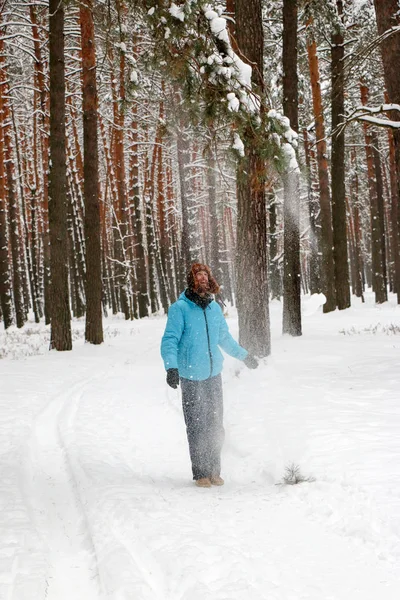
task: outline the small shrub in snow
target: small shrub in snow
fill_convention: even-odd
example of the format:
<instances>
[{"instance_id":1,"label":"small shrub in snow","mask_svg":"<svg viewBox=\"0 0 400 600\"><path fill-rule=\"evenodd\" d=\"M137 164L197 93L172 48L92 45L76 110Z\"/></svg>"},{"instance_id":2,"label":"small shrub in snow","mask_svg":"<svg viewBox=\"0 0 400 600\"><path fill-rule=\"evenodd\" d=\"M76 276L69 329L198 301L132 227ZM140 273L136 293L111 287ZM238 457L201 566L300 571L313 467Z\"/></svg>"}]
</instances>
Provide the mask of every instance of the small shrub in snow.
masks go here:
<instances>
[{"instance_id":1,"label":"small shrub in snow","mask_svg":"<svg viewBox=\"0 0 400 600\"><path fill-rule=\"evenodd\" d=\"M294 485L306 482L310 483L315 481L315 478L309 476L307 477L302 474L298 465L293 463L286 467L282 482L279 483L279 485Z\"/></svg>"},{"instance_id":2,"label":"small shrub in snow","mask_svg":"<svg viewBox=\"0 0 400 600\"><path fill-rule=\"evenodd\" d=\"M388 325L381 325L379 322L375 325L371 325L365 328L361 329L356 329L354 326L349 329L343 329L338 332L344 335L352 335L371 334L375 335L381 333L387 335L400 335L400 326L392 323Z\"/></svg>"}]
</instances>

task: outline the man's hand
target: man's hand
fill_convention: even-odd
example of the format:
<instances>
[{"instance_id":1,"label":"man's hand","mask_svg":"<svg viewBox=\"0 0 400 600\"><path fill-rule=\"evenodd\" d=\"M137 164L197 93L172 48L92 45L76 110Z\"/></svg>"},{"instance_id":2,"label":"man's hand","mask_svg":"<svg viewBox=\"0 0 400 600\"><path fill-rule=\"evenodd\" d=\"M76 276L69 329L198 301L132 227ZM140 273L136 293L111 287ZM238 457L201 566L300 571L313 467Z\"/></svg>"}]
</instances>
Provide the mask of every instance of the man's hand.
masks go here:
<instances>
[{"instance_id":1,"label":"man's hand","mask_svg":"<svg viewBox=\"0 0 400 600\"><path fill-rule=\"evenodd\" d=\"M246 358L244 360L245 365L250 369L256 369L258 366L258 360L253 356L249 354L248 354Z\"/></svg>"},{"instance_id":2,"label":"man's hand","mask_svg":"<svg viewBox=\"0 0 400 600\"><path fill-rule=\"evenodd\" d=\"M167 383L171 388L175 389L178 387L179 383L179 374L178 369L174 368L172 368L167 370L167 375L166 379Z\"/></svg>"}]
</instances>

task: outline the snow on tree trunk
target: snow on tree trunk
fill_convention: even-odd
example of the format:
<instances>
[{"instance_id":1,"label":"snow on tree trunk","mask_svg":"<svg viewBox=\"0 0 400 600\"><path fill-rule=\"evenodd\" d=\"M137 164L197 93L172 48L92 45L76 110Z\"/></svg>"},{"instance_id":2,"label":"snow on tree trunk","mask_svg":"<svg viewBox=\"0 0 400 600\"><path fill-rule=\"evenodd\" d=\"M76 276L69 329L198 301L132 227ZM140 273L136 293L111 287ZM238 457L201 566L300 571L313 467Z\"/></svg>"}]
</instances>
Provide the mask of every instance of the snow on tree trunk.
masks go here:
<instances>
[{"instance_id":1,"label":"snow on tree trunk","mask_svg":"<svg viewBox=\"0 0 400 600\"><path fill-rule=\"evenodd\" d=\"M39 142L41 153L41 202L38 208L38 219L40 220L43 239L43 275L42 279L44 287L44 307L46 324L50 324L50 248L48 203L49 185L49 118L48 114L49 110L49 98L48 85L46 85L47 73L45 70L45 64L42 58L42 42L39 29L37 15L37 8L32 2L29 6L35 59L34 64L37 85L39 93L40 105L40 111L38 111L40 138Z\"/></svg>"},{"instance_id":2,"label":"snow on tree trunk","mask_svg":"<svg viewBox=\"0 0 400 600\"><path fill-rule=\"evenodd\" d=\"M372 274L372 286L375 293L375 300L378 304L387 301L387 294L385 285L384 270L384 262L385 258L382 254L382 247L381 238L383 234L381 230L381 224L379 216L378 196L376 172L374 160L372 135L371 126L365 122L363 122L368 179L368 188L370 204L371 242ZM364 84L360 84L361 101L364 106L368 103L368 87Z\"/></svg>"},{"instance_id":3,"label":"snow on tree trunk","mask_svg":"<svg viewBox=\"0 0 400 600\"><path fill-rule=\"evenodd\" d=\"M258 155L256 137L249 126L246 132L245 156L240 160L237 176L237 233L236 264L236 295L239 325L239 341L250 352L260 357L269 355L271 350L267 261L266 198L265 186L266 168L265 161ZM244 61L253 66L253 80L258 92L262 91L263 51L262 0L236 0L235 5L237 43Z\"/></svg>"},{"instance_id":4,"label":"snow on tree trunk","mask_svg":"<svg viewBox=\"0 0 400 600\"><path fill-rule=\"evenodd\" d=\"M400 104L400 30L398 29L384 40L381 45L385 83L389 102ZM378 31L379 35L381 36L395 26L398 28L400 24L400 13L398 0L374 0ZM391 225L398 230L394 235L394 243L396 244L395 255L399 258L400 250L400 129L393 129L393 134L395 150L395 157L397 176L397 207L391 213L398 217ZM398 258L396 265L396 282L397 300L400 305L400 259ZM400 121L400 113L392 110L391 119L395 121Z\"/></svg>"},{"instance_id":5,"label":"snow on tree trunk","mask_svg":"<svg viewBox=\"0 0 400 600\"><path fill-rule=\"evenodd\" d=\"M283 286L283 317L282 332L295 336L302 335L301 316L300 257L300 206L299 169L289 164L283 178L284 182L284 263ZM285 116L289 118L291 129L298 133L298 89L297 60L297 0L283 0L283 53L282 57L283 65L283 107Z\"/></svg>"},{"instance_id":6,"label":"snow on tree trunk","mask_svg":"<svg viewBox=\"0 0 400 600\"><path fill-rule=\"evenodd\" d=\"M147 277L143 229L142 222L142 209L140 193L139 168L138 145L138 132L137 109L136 104L130 129L131 140L130 143L130 174L129 197L129 203L131 207L131 215L134 246L135 272L136 276L134 288L134 292L136 296L137 316L141 318L149 315L149 298L147 286Z\"/></svg>"},{"instance_id":7,"label":"snow on tree trunk","mask_svg":"<svg viewBox=\"0 0 400 600\"><path fill-rule=\"evenodd\" d=\"M319 63L317 53L317 46L313 37L312 28L313 23L310 19L307 24L308 32L307 48L311 83L317 150L317 157L320 203L321 242L322 258L322 288L326 298L326 302L323 308L325 313L335 310L336 306L336 297L333 250L333 238L332 225L331 202L329 184L329 173L322 102L320 81L319 74Z\"/></svg>"},{"instance_id":8,"label":"snow on tree trunk","mask_svg":"<svg viewBox=\"0 0 400 600\"><path fill-rule=\"evenodd\" d=\"M309 268L309 276L310 294L321 293L320 256L319 248L320 244L320 229L317 225L318 217L318 184L314 175L315 167L315 153L310 147L307 128L303 128L303 135L306 166L307 172L310 231L309 240L310 249Z\"/></svg>"},{"instance_id":9,"label":"snow on tree trunk","mask_svg":"<svg viewBox=\"0 0 400 600\"><path fill-rule=\"evenodd\" d=\"M13 324L13 314L11 284L11 274L9 266L8 245L7 208L7 204L4 148L4 107L2 90L4 85L4 78L5 72L2 67L2 63L0 61L0 158L0 301L2 314L5 330Z\"/></svg>"}]
</instances>

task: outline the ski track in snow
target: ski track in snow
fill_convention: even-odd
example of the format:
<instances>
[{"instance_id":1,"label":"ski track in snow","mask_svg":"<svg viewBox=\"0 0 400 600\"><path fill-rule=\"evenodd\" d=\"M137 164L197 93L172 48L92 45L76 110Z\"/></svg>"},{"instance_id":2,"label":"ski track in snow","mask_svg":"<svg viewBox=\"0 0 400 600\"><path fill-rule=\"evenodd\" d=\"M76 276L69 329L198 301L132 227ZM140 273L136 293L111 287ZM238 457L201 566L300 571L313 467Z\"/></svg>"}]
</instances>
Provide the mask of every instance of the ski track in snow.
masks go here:
<instances>
[{"instance_id":1,"label":"ski track in snow","mask_svg":"<svg viewBox=\"0 0 400 600\"><path fill-rule=\"evenodd\" d=\"M28 445L24 467L23 488L33 521L48 550L49 563L46 578L46 590L45 597L49 600L67 600L73 598L101 598L96 558L90 532L90 528L82 502L61 430L61 426L68 429L73 428L77 406L85 388L93 384L94 376L73 385L67 391L54 397L36 419Z\"/></svg>"},{"instance_id":2,"label":"ski track in snow","mask_svg":"<svg viewBox=\"0 0 400 600\"><path fill-rule=\"evenodd\" d=\"M398 600L400 576L400 502L398 376L399 352L390 350L381 365L382 342L376 347L365 337L365 354L356 338L330 337L330 352L311 335L300 340L277 339L274 355L254 373L229 358L224 372L226 441L222 459L226 486L199 491L190 480L190 467L179 394L166 387L158 351L164 320L156 319L139 324L135 338L119 339L96 351L96 359L86 347L82 366L79 355L68 358L77 369L33 418L30 433L22 447L19 476L25 508L18 497L17 510L29 544L35 547L31 558L18 559L10 536L8 577L0 576L0 599L9 600L285 600ZM298 461L303 474L315 476L315 482L292 486L278 486L287 464ZM394 480L382 496L384 459ZM38 536L25 525L27 512ZM299 357L299 346L312 363Z\"/></svg>"}]
</instances>

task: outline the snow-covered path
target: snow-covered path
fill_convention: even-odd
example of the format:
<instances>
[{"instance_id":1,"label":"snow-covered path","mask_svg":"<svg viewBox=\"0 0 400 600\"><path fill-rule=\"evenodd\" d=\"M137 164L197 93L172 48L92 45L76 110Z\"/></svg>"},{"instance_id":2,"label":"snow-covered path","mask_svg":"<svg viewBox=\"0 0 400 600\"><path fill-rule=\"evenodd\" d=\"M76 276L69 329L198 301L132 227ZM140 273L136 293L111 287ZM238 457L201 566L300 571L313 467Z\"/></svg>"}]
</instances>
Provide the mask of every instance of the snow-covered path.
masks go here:
<instances>
[{"instance_id":1,"label":"snow-covered path","mask_svg":"<svg viewBox=\"0 0 400 600\"><path fill-rule=\"evenodd\" d=\"M228 358L224 372L226 441L223 458L225 487L200 490L192 485L179 393L167 388L159 355L159 343L165 321L161 318L132 323L109 321L106 343L97 349L77 342L74 352L0 361L2 389L0 404L0 600L247 600L398 600L400 577L400 335L386 335L385 326L400 325L400 312L392 303L380 308L370 305L324 316L305 301L303 338L281 338L279 304L271 306L274 331L273 355L256 371L249 371L240 363ZM315 477L315 482L292 486L280 486L286 465L297 464L304 475ZM228 320L232 331L237 331L234 318Z\"/></svg>"}]
</instances>

